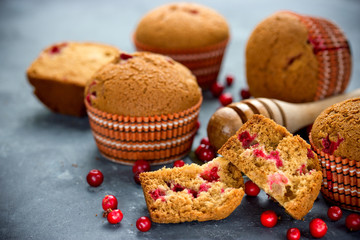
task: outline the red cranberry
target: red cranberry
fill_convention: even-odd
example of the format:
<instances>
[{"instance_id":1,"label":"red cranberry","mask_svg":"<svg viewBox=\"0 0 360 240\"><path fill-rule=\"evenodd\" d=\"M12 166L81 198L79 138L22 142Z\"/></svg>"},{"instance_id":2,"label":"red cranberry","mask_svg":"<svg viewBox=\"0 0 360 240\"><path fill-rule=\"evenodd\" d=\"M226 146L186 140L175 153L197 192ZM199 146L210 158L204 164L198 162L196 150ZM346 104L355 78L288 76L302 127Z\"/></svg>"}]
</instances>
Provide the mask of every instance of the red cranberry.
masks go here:
<instances>
[{"instance_id":1,"label":"red cranberry","mask_svg":"<svg viewBox=\"0 0 360 240\"><path fill-rule=\"evenodd\" d=\"M116 209L114 210L109 213L108 212L107 219L110 224L116 224L120 222L123 218L123 214L120 209Z\"/></svg>"},{"instance_id":2,"label":"red cranberry","mask_svg":"<svg viewBox=\"0 0 360 240\"><path fill-rule=\"evenodd\" d=\"M142 172L136 172L133 177L135 182L136 183L140 185L141 184L140 177L139 177Z\"/></svg>"},{"instance_id":3,"label":"red cranberry","mask_svg":"<svg viewBox=\"0 0 360 240\"><path fill-rule=\"evenodd\" d=\"M137 227L139 231L144 232L146 232L150 230L152 224L149 218L145 216L141 217L136 221L136 227Z\"/></svg>"},{"instance_id":4,"label":"red cranberry","mask_svg":"<svg viewBox=\"0 0 360 240\"><path fill-rule=\"evenodd\" d=\"M254 196L254 197L258 195L260 191L260 188L254 183L250 180L245 183L245 193L249 196Z\"/></svg>"},{"instance_id":5,"label":"red cranberry","mask_svg":"<svg viewBox=\"0 0 360 240\"><path fill-rule=\"evenodd\" d=\"M360 229L360 215L355 213L351 213L353 214L348 215L346 218L345 224L347 228L351 231L359 231Z\"/></svg>"},{"instance_id":6,"label":"red cranberry","mask_svg":"<svg viewBox=\"0 0 360 240\"><path fill-rule=\"evenodd\" d=\"M195 151L195 154L198 156L199 155L201 150L203 149L207 149L211 146L203 144L202 144L200 144Z\"/></svg>"},{"instance_id":7,"label":"red cranberry","mask_svg":"<svg viewBox=\"0 0 360 240\"><path fill-rule=\"evenodd\" d=\"M204 137L203 139L202 137L200 144L209 145L211 145L209 140L208 137Z\"/></svg>"},{"instance_id":8,"label":"red cranberry","mask_svg":"<svg viewBox=\"0 0 360 240\"><path fill-rule=\"evenodd\" d=\"M299 240L301 236L300 230L297 228L290 228L287 232L287 239L290 240Z\"/></svg>"},{"instance_id":9,"label":"red cranberry","mask_svg":"<svg viewBox=\"0 0 360 240\"><path fill-rule=\"evenodd\" d=\"M181 167L185 165L185 162L182 160L178 160L174 162L174 167Z\"/></svg>"},{"instance_id":10,"label":"red cranberry","mask_svg":"<svg viewBox=\"0 0 360 240\"><path fill-rule=\"evenodd\" d=\"M118 203L118 202L115 196L111 195L107 195L103 198L102 202L102 206L105 212L106 211L109 209L113 210L116 209L117 209Z\"/></svg>"},{"instance_id":11,"label":"red cranberry","mask_svg":"<svg viewBox=\"0 0 360 240\"><path fill-rule=\"evenodd\" d=\"M220 83L216 82L212 84L211 89L210 89L213 96L215 97L219 97L222 93L224 89L224 86Z\"/></svg>"},{"instance_id":12,"label":"red cranberry","mask_svg":"<svg viewBox=\"0 0 360 240\"><path fill-rule=\"evenodd\" d=\"M93 187L97 187L101 185L103 181L104 177L101 171L97 170L98 169L94 169L90 171L87 176L87 181L89 185Z\"/></svg>"},{"instance_id":13,"label":"red cranberry","mask_svg":"<svg viewBox=\"0 0 360 240\"><path fill-rule=\"evenodd\" d=\"M232 95L229 93L224 93L220 95L219 99L220 103L224 106L226 106L232 103L233 101Z\"/></svg>"},{"instance_id":14,"label":"red cranberry","mask_svg":"<svg viewBox=\"0 0 360 240\"><path fill-rule=\"evenodd\" d=\"M248 99L252 96L251 95L248 89L242 89L240 93L241 96L244 101L244 99Z\"/></svg>"},{"instance_id":15,"label":"red cranberry","mask_svg":"<svg viewBox=\"0 0 360 240\"><path fill-rule=\"evenodd\" d=\"M341 219L342 215L342 211L339 207L335 206L331 206L328 210L327 214L329 218L333 221L337 221Z\"/></svg>"},{"instance_id":16,"label":"red cranberry","mask_svg":"<svg viewBox=\"0 0 360 240\"><path fill-rule=\"evenodd\" d=\"M120 59L125 60L132 58L134 57L130 55L125 53L121 53L120 55Z\"/></svg>"},{"instance_id":17,"label":"red cranberry","mask_svg":"<svg viewBox=\"0 0 360 240\"><path fill-rule=\"evenodd\" d=\"M134 172L132 173L141 172L145 172L150 171L151 168L149 162L144 160L137 160L133 166L132 171Z\"/></svg>"},{"instance_id":18,"label":"red cranberry","mask_svg":"<svg viewBox=\"0 0 360 240\"><path fill-rule=\"evenodd\" d=\"M200 174L200 177L209 182L211 182L218 181L220 177L219 178L218 171L218 167L216 166L214 167L213 167L209 170L207 170Z\"/></svg>"},{"instance_id":19,"label":"red cranberry","mask_svg":"<svg viewBox=\"0 0 360 240\"><path fill-rule=\"evenodd\" d=\"M318 218L316 218L311 221L309 225L311 235L316 238L322 238L326 233L328 228L326 224L322 219Z\"/></svg>"},{"instance_id":20,"label":"red cranberry","mask_svg":"<svg viewBox=\"0 0 360 240\"><path fill-rule=\"evenodd\" d=\"M234 80L234 76L232 75L227 75L226 78L227 86L231 86Z\"/></svg>"},{"instance_id":21,"label":"red cranberry","mask_svg":"<svg viewBox=\"0 0 360 240\"><path fill-rule=\"evenodd\" d=\"M211 147L207 148L202 148L199 152L197 156L200 160L204 162L208 162L215 158L215 154L216 154L215 150Z\"/></svg>"},{"instance_id":22,"label":"red cranberry","mask_svg":"<svg viewBox=\"0 0 360 240\"><path fill-rule=\"evenodd\" d=\"M263 226L270 228L274 227L277 223L277 216L275 212L271 210L270 210L263 212L261 215L261 222Z\"/></svg>"}]
</instances>

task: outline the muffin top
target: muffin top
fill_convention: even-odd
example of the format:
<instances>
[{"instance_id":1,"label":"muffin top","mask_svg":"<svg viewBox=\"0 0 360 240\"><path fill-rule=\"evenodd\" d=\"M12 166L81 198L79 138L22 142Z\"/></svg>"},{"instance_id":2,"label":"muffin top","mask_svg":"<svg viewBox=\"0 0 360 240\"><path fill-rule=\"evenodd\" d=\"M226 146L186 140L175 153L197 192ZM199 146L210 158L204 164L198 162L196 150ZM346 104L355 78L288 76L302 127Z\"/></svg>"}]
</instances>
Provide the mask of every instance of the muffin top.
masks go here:
<instances>
[{"instance_id":1,"label":"muffin top","mask_svg":"<svg viewBox=\"0 0 360 240\"><path fill-rule=\"evenodd\" d=\"M339 157L360 161L360 98L353 98L333 105L325 110L318 116L313 125L311 133L311 140L315 147L326 153Z\"/></svg>"},{"instance_id":2,"label":"muffin top","mask_svg":"<svg viewBox=\"0 0 360 240\"><path fill-rule=\"evenodd\" d=\"M188 69L170 58L161 55L143 52L136 52L132 54L121 53L118 59L112 63L105 65L93 76L92 80L87 83L85 90L85 96L92 106L98 109L109 113L127 116L139 117L171 114L183 111L190 108L198 103L202 97L201 90L198 85L196 79Z\"/></svg>"},{"instance_id":3,"label":"muffin top","mask_svg":"<svg viewBox=\"0 0 360 240\"><path fill-rule=\"evenodd\" d=\"M173 3L161 6L147 13L140 21L135 31L135 38L137 42L155 47L166 49L188 49L209 46L223 41L229 38L229 28L225 18L215 11L207 7L193 3Z\"/></svg>"},{"instance_id":4,"label":"muffin top","mask_svg":"<svg viewBox=\"0 0 360 240\"><path fill-rule=\"evenodd\" d=\"M102 44L94 43L68 42L64 42L58 44L52 45L41 52L39 57L34 61L28 69L27 73L30 78L51 79L58 81L62 81L83 86L101 66L116 59L119 54L119 50L114 47Z\"/></svg>"},{"instance_id":5,"label":"muffin top","mask_svg":"<svg viewBox=\"0 0 360 240\"><path fill-rule=\"evenodd\" d=\"M261 97L274 98L291 102L308 102L314 100L318 84L318 63L311 44L308 40L308 30L298 17L289 12L281 11L270 16L258 24L252 33L247 43L246 50L246 70L247 80L251 94L255 97Z\"/></svg>"}]
</instances>

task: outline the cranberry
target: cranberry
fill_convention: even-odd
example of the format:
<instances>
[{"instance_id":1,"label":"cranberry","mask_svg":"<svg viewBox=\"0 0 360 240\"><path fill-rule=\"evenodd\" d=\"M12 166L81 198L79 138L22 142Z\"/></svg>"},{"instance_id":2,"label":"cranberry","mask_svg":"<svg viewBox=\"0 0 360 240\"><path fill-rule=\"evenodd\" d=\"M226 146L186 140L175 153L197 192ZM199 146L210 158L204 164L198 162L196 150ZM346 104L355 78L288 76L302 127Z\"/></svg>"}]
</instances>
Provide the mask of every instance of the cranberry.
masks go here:
<instances>
[{"instance_id":1,"label":"cranberry","mask_svg":"<svg viewBox=\"0 0 360 240\"><path fill-rule=\"evenodd\" d=\"M250 91L247 89L242 89L240 92L240 94L243 100L245 99L249 99L251 96Z\"/></svg>"},{"instance_id":2,"label":"cranberry","mask_svg":"<svg viewBox=\"0 0 360 240\"><path fill-rule=\"evenodd\" d=\"M113 210L116 209L117 209L118 202L115 196L111 195L107 195L103 198L102 202L102 206L105 212L106 211L109 209Z\"/></svg>"},{"instance_id":3,"label":"cranberry","mask_svg":"<svg viewBox=\"0 0 360 240\"><path fill-rule=\"evenodd\" d=\"M263 226L270 228L274 227L277 223L277 216L275 212L271 210L270 210L263 212L261 215L261 222Z\"/></svg>"},{"instance_id":4,"label":"cranberry","mask_svg":"<svg viewBox=\"0 0 360 240\"><path fill-rule=\"evenodd\" d=\"M210 89L213 96L215 97L219 97L222 93L224 89L224 86L220 83L217 82L213 83Z\"/></svg>"},{"instance_id":5,"label":"cranberry","mask_svg":"<svg viewBox=\"0 0 360 240\"><path fill-rule=\"evenodd\" d=\"M195 154L198 156L199 155L201 150L210 148L210 146L209 145L201 144L200 144L195 151Z\"/></svg>"},{"instance_id":6,"label":"cranberry","mask_svg":"<svg viewBox=\"0 0 360 240\"><path fill-rule=\"evenodd\" d=\"M182 160L179 160L175 161L173 166L176 167L181 167L185 165L185 162Z\"/></svg>"},{"instance_id":7,"label":"cranberry","mask_svg":"<svg viewBox=\"0 0 360 240\"><path fill-rule=\"evenodd\" d=\"M107 218L108 222L112 224L116 224L120 222L123 218L123 214L120 209L116 209L114 210L109 213L108 212Z\"/></svg>"},{"instance_id":8,"label":"cranberry","mask_svg":"<svg viewBox=\"0 0 360 240\"><path fill-rule=\"evenodd\" d=\"M132 58L133 56L130 55L125 53L121 53L120 55L120 59L125 60Z\"/></svg>"},{"instance_id":9,"label":"cranberry","mask_svg":"<svg viewBox=\"0 0 360 240\"><path fill-rule=\"evenodd\" d=\"M233 101L232 95L229 93L224 93L220 95L219 99L220 103L224 106L226 106L232 103Z\"/></svg>"},{"instance_id":10,"label":"cranberry","mask_svg":"<svg viewBox=\"0 0 360 240\"><path fill-rule=\"evenodd\" d=\"M150 230L152 224L149 218L145 216L141 217L136 221L136 227L137 227L139 231L144 232L146 232Z\"/></svg>"},{"instance_id":11,"label":"cranberry","mask_svg":"<svg viewBox=\"0 0 360 240\"><path fill-rule=\"evenodd\" d=\"M140 178L139 177L142 172L136 172L133 177L135 182L135 183L140 184L141 184Z\"/></svg>"},{"instance_id":12,"label":"cranberry","mask_svg":"<svg viewBox=\"0 0 360 240\"><path fill-rule=\"evenodd\" d=\"M316 238L322 238L326 233L328 228L326 224L322 219L318 218L316 218L311 221L309 225L311 235Z\"/></svg>"},{"instance_id":13,"label":"cranberry","mask_svg":"<svg viewBox=\"0 0 360 240\"><path fill-rule=\"evenodd\" d=\"M254 183L250 180L245 183L245 192L248 196L252 196L254 197L258 195L260 191L260 188Z\"/></svg>"},{"instance_id":14,"label":"cranberry","mask_svg":"<svg viewBox=\"0 0 360 240\"><path fill-rule=\"evenodd\" d=\"M218 167L216 166L214 167L213 167L209 170L207 170L200 174L200 177L209 182L211 182L218 181L220 177L219 178L218 171Z\"/></svg>"},{"instance_id":15,"label":"cranberry","mask_svg":"<svg viewBox=\"0 0 360 240\"><path fill-rule=\"evenodd\" d=\"M231 86L234 80L234 76L232 75L227 75L226 78L227 86Z\"/></svg>"},{"instance_id":16,"label":"cranberry","mask_svg":"<svg viewBox=\"0 0 360 240\"><path fill-rule=\"evenodd\" d=\"M310 149L307 149L307 157L311 159L315 158L314 152Z\"/></svg>"},{"instance_id":17,"label":"cranberry","mask_svg":"<svg viewBox=\"0 0 360 240\"><path fill-rule=\"evenodd\" d=\"M209 145L211 145L209 139L207 137L203 137L205 138L202 138L200 144Z\"/></svg>"},{"instance_id":18,"label":"cranberry","mask_svg":"<svg viewBox=\"0 0 360 240\"><path fill-rule=\"evenodd\" d=\"M299 240L301 236L300 230L297 228L291 228L287 231L287 235L286 235L288 240Z\"/></svg>"},{"instance_id":19,"label":"cranberry","mask_svg":"<svg viewBox=\"0 0 360 240\"><path fill-rule=\"evenodd\" d=\"M360 230L360 215L355 213L351 213L353 214L348 215L346 218L345 224L347 228L351 231L356 231Z\"/></svg>"},{"instance_id":20,"label":"cranberry","mask_svg":"<svg viewBox=\"0 0 360 240\"><path fill-rule=\"evenodd\" d=\"M104 177L101 171L97 170L98 169L94 169L90 171L87 176L87 181L89 185L93 187L97 187L101 185L103 181Z\"/></svg>"},{"instance_id":21,"label":"cranberry","mask_svg":"<svg viewBox=\"0 0 360 240\"><path fill-rule=\"evenodd\" d=\"M324 148L321 150L324 152L332 155L337 148L338 148L340 144L344 139L338 137L338 140L335 142L331 141L329 138L329 136L326 137L328 138L323 138L322 140L322 144Z\"/></svg>"},{"instance_id":22,"label":"cranberry","mask_svg":"<svg viewBox=\"0 0 360 240\"><path fill-rule=\"evenodd\" d=\"M335 206L331 206L328 210L327 214L329 218L333 221L337 221L341 219L342 215L342 211L339 207Z\"/></svg>"},{"instance_id":23,"label":"cranberry","mask_svg":"<svg viewBox=\"0 0 360 240\"><path fill-rule=\"evenodd\" d=\"M215 154L216 154L215 150L211 147L207 148L202 148L199 152L197 156L200 160L204 162L208 162L215 158Z\"/></svg>"},{"instance_id":24,"label":"cranberry","mask_svg":"<svg viewBox=\"0 0 360 240\"><path fill-rule=\"evenodd\" d=\"M149 162L148 162L144 160L137 160L133 166L132 171L134 172L132 173L141 172L145 172L150 171L151 168Z\"/></svg>"},{"instance_id":25,"label":"cranberry","mask_svg":"<svg viewBox=\"0 0 360 240\"><path fill-rule=\"evenodd\" d=\"M254 145L255 143L256 145L256 141L255 140L257 136L257 134L255 134L251 136L249 132L247 131L243 131L245 132L240 133L238 136L239 141L241 142L243 147L245 148L249 148L249 147Z\"/></svg>"}]
</instances>

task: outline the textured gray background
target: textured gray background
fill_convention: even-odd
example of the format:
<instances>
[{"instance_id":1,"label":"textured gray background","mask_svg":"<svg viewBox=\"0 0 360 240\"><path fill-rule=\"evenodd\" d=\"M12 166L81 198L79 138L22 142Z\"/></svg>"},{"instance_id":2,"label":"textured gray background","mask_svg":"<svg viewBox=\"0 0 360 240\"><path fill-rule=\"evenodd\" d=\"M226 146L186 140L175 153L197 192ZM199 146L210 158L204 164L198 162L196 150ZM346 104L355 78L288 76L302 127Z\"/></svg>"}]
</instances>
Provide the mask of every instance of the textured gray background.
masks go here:
<instances>
[{"instance_id":1,"label":"textured gray background","mask_svg":"<svg viewBox=\"0 0 360 240\"><path fill-rule=\"evenodd\" d=\"M268 199L263 192L256 198L244 197L242 204L225 220L199 223L195 222L169 225L155 223L148 233L140 233L134 225L138 217L148 215L141 188L133 182L131 168L110 162L101 157L93 140L87 117L82 119L50 113L33 95L31 87L25 77L25 70L43 48L55 42L70 40L99 42L111 44L131 53L134 49L130 39L139 18L151 9L166 2L162 1L54 1L39 0L35 1L8 1L0 0L0 7L0 219L0 239L182 239L285 239L286 230L291 227L299 227L304 238L311 238L307 227L311 219L321 217L327 222L329 229L325 239L345 238L360 239L360 233L349 233L344 225L345 216L337 223L330 222L326 216L326 212L329 207L320 195L312 211L306 216L305 221L295 221L284 213L283 209ZM244 50L246 41L255 25L260 21L275 11L285 9L293 10L302 13L329 18L343 28L350 41L353 54L353 68L352 79L348 89L360 88L360 34L359 30L360 16L360 1L353 0L255 1L217 1L197 1L215 9L226 17L231 27L231 41L228 47L219 81L224 81L224 76L230 73L236 75L236 83L226 91L233 92L235 101L240 101L239 90L245 86L244 61ZM119 208L124 212L124 218L120 225L110 225L102 216L101 200L107 194L113 194L119 199ZM194 142L193 150L197 146L201 138L205 136L207 121L220 104L206 92L200 118L202 124L201 129ZM281 218L276 227L269 229L262 227L259 219L262 212L268 209L274 209ZM104 183L98 188L87 187L86 174L93 168L99 168L105 175ZM191 163L189 156L185 162ZM347 216L349 212L345 211L343 215Z\"/></svg>"}]
</instances>

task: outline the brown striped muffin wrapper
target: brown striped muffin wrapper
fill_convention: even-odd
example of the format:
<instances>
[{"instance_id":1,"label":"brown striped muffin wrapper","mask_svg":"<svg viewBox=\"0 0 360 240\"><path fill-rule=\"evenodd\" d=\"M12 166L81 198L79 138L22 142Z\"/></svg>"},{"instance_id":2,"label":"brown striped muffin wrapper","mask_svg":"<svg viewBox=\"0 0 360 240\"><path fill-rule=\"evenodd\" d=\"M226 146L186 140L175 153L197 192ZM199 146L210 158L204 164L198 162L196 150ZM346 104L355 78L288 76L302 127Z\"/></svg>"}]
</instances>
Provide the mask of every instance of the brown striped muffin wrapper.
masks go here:
<instances>
[{"instance_id":1,"label":"brown striped muffin wrapper","mask_svg":"<svg viewBox=\"0 0 360 240\"><path fill-rule=\"evenodd\" d=\"M345 158L337 157L333 155L330 155L316 148L310 140L312 148L317 154L319 159L323 174L323 179L321 191L323 195L326 199L334 204L339 206L345 209L356 211L360 211L360 161L352 160Z\"/></svg>"},{"instance_id":2,"label":"brown striped muffin wrapper","mask_svg":"<svg viewBox=\"0 0 360 240\"><path fill-rule=\"evenodd\" d=\"M224 40L224 41L214 45L206 47L186 50L171 50L153 47L143 44L139 42L133 36L133 41L137 51L146 51L160 54L165 55L170 57L176 61L181 63L190 69L197 79L198 83L202 89L207 89L216 81L221 68L222 61L229 39Z\"/></svg>"},{"instance_id":3,"label":"brown striped muffin wrapper","mask_svg":"<svg viewBox=\"0 0 360 240\"><path fill-rule=\"evenodd\" d=\"M106 158L117 163L131 165L137 160L145 160L154 165L168 163L184 157L191 149L194 136L197 130L196 125L202 99L196 105L184 111L177 113L159 116L141 117L134 117L112 114L104 112L93 107L85 100L89 120L93 135L98 148L101 154Z\"/></svg>"},{"instance_id":4,"label":"brown striped muffin wrapper","mask_svg":"<svg viewBox=\"0 0 360 240\"><path fill-rule=\"evenodd\" d=\"M344 92L348 84L350 78L352 62L351 61L351 56L350 47L345 35L344 34L341 29L326 19L300 15L292 12L288 12L293 15L297 16L303 24L305 24L308 30L308 40L313 46L313 50L318 62L318 84L315 99L313 100L318 100Z\"/></svg>"}]
</instances>

